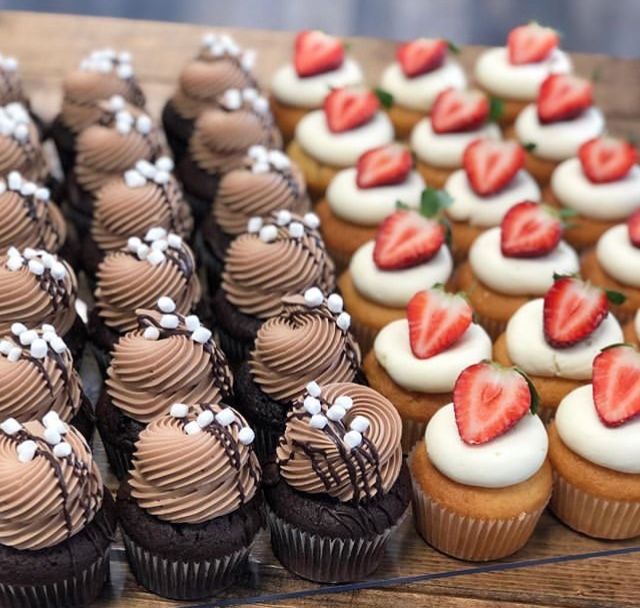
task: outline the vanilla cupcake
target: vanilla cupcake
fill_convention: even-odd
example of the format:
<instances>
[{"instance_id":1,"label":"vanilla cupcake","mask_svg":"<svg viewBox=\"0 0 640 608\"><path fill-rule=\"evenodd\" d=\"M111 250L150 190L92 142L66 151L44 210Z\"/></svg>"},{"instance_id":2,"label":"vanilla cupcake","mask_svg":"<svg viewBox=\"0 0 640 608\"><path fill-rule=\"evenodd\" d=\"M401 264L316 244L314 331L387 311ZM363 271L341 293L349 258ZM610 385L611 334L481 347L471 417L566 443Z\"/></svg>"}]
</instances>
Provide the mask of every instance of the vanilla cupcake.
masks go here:
<instances>
[{"instance_id":1,"label":"vanilla cupcake","mask_svg":"<svg viewBox=\"0 0 640 608\"><path fill-rule=\"evenodd\" d=\"M630 343L640 349L640 309L636 313L634 318L626 324L623 330L624 334L625 342Z\"/></svg>"}]
</instances>

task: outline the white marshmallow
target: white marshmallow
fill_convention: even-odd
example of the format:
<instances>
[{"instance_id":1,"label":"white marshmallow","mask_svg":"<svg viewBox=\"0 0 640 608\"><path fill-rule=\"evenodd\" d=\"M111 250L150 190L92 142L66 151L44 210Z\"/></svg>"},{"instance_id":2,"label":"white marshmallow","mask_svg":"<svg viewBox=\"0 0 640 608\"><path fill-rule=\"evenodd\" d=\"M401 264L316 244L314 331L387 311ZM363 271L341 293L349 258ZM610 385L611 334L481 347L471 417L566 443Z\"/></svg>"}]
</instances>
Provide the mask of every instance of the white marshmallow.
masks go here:
<instances>
[{"instance_id":1,"label":"white marshmallow","mask_svg":"<svg viewBox=\"0 0 640 608\"><path fill-rule=\"evenodd\" d=\"M188 423L187 423L184 428L186 434L189 435L193 435L202 432L201 428L196 421L192 421Z\"/></svg>"},{"instance_id":2,"label":"white marshmallow","mask_svg":"<svg viewBox=\"0 0 640 608\"><path fill-rule=\"evenodd\" d=\"M5 356L9 354L14 345L11 341L2 339L4 340L0 340L0 354L5 355Z\"/></svg>"},{"instance_id":3,"label":"white marshmallow","mask_svg":"<svg viewBox=\"0 0 640 608\"><path fill-rule=\"evenodd\" d=\"M27 440L20 443L17 447L17 451L18 459L21 463L25 463L30 461L34 459L37 448L37 444L31 440Z\"/></svg>"},{"instance_id":4,"label":"white marshmallow","mask_svg":"<svg viewBox=\"0 0 640 608\"><path fill-rule=\"evenodd\" d=\"M167 242L168 242L170 248L176 249L180 249L182 246L183 241L181 236L178 235L174 233L170 233L167 238Z\"/></svg>"},{"instance_id":5,"label":"white marshmallow","mask_svg":"<svg viewBox=\"0 0 640 608\"><path fill-rule=\"evenodd\" d=\"M148 242L157 240L163 238L167 237L167 231L163 228L158 226L149 229L145 235L144 240Z\"/></svg>"},{"instance_id":6,"label":"white marshmallow","mask_svg":"<svg viewBox=\"0 0 640 608\"><path fill-rule=\"evenodd\" d=\"M305 304L309 307L314 308L319 306L324 302L324 297L321 290L317 287L313 287L308 289L304 292L304 296Z\"/></svg>"},{"instance_id":7,"label":"white marshmallow","mask_svg":"<svg viewBox=\"0 0 640 608\"><path fill-rule=\"evenodd\" d=\"M137 252L138 248L142 245L142 240L141 242L140 238L133 236L135 237L130 237L127 242L127 247L129 251L133 252Z\"/></svg>"},{"instance_id":8,"label":"white marshmallow","mask_svg":"<svg viewBox=\"0 0 640 608\"><path fill-rule=\"evenodd\" d=\"M10 352L8 353L7 358L9 362L17 362L20 358L22 354L22 348L21 350L18 346L12 348Z\"/></svg>"},{"instance_id":9,"label":"white marshmallow","mask_svg":"<svg viewBox=\"0 0 640 608\"><path fill-rule=\"evenodd\" d=\"M157 302L157 306L160 311L164 313L173 313L176 309L176 305L172 298L165 296L161 296Z\"/></svg>"},{"instance_id":10,"label":"white marshmallow","mask_svg":"<svg viewBox=\"0 0 640 608\"><path fill-rule=\"evenodd\" d=\"M44 264L38 260L34 259L30 259L28 265L29 271L35 275L40 276L44 273L45 269Z\"/></svg>"},{"instance_id":11,"label":"white marshmallow","mask_svg":"<svg viewBox=\"0 0 640 608\"><path fill-rule=\"evenodd\" d=\"M169 172L161 170L158 170L155 175L154 178L154 182L157 184L161 185L166 184L170 181L170 177L171 177Z\"/></svg>"},{"instance_id":12,"label":"white marshmallow","mask_svg":"<svg viewBox=\"0 0 640 608\"><path fill-rule=\"evenodd\" d=\"M179 320L178 316L171 314L163 314L160 320L160 324L162 328L169 329L173 329L177 328L179 324Z\"/></svg>"},{"instance_id":13,"label":"white marshmallow","mask_svg":"<svg viewBox=\"0 0 640 608\"><path fill-rule=\"evenodd\" d=\"M306 412L312 415L319 414L321 410L321 405L320 401L316 398L312 396L306 396L303 402L303 406Z\"/></svg>"},{"instance_id":14,"label":"white marshmallow","mask_svg":"<svg viewBox=\"0 0 640 608\"><path fill-rule=\"evenodd\" d=\"M312 397L316 397L316 398L320 396L322 391L320 385L315 381L311 381L305 386L306 390Z\"/></svg>"},{"instance_id":15,"label":"white marshmallow","mask_svg":"<svg viewBox=\"0 0 640 608\"><path fill-rule=\"evenodd\" d=\"M343 299L338 293L334 293L329 296L327 302L328 307L331 312L335 314L339 314L343 311L344 305Z\"/></svg>"},{"instance_id":16,"label":"white marshmallow","mask_svg":"<svg viewBox=\"0 0 640 608\"><path fill-rule=\"evenodd\" d=\"M311 417L309 422L310 426L317 429L324 429L328 423L328 421L326 417L320 414L316 414Z\"/></svg>"},{"instance_id":17,"label":"white marshmallow","mask_svg":"<svg viewBox=\"0 0 640 608\"><path fill-rule=\"evenodd\" d=\"M188 414L189 409L188 405L181 403L173 403L170 408L170 416L177 418L185 418Z\"/></svg>"},{"instance_id":18,"label":"white marshmallow","mask_svg":"<svg viewBox=\"0 0 640 608\"><path fill-rule=\"evenodd\" d=\"M218 424L222 426L227 426L235 422L236 418L234 413L231 408L224 408L214 416Z\"/></svg>"},{"instance_id":19,"label":"white marshmallow","mask_svg":"<svg viewBox=\"0 0 640 608\"><path fill-rule=\"evenodd\" d=\"M23 332L27 331L27 327L24 324L16 322L11 325L11 331L14 335L18 336L22 334Z\"/></svg>"},{"instance_id":20,"label":"white marshmallow","mask_svg":"<svg viewBox=\"0 0 640 608\"><path fill-rule=\"evenodd\" d=\"M260 229L259 236L260 240L267 243L274 242L277 238L278 230L276 226L272 224L267 224Z\"/></svg>"},{"instance_id":21,"label":"white marshmallow","mask_svg":"<svg viewBox=\"0 0 640 608\"><path fill-rule=\"evenodd\" d=\"M51 445L57 445L62 439L61 435L56 429L52 428L45 428L43 435L46 442Z\"/></svg>"},{"instance_id":22,"label":"white marshmallow","mask_svg":"<svg viewBox=\"0 0 640 608\"><path fill-rule=\"evenodd\" d=\"M350 429L351 429L360 433L365 433L369 428L370 424L368 419L364 416L358 415L351 421L350 425Z\"/></svg>"},{"instance_id":23,"label":"white marshmallow","mask_svg":"<svg viewBox=\"0 0 640 608\"><path fill-rule=\"evenodd\" d=\"M327 417L331 420L335 422L342 420L346 414L346 410L342 407L338 405L334 404L328 409L327 413Z\"/></svg>"},{"instance_id":24,"label":"white marshmallow","mask_svg":"<svg viewBox=\"0 0 640 608\"><path fill-rule=\"evenodd\" d=\"M192 332L191 337L192 340L201 344L208 342L212 336L212 332L208 329L202 326L199 326Z\"/></svg>"},{"instance_id":25,"label":"white marshmallow","mask_svg":"<svg viewBox=\"0 0 640 608\"><path fill-rule=\"evenodd\" d=\"M238 441L244 445L250 445L255 439L255 432L249 427L245 425L238 433Z\"/></svg>"},{"instance_id":26,"label":"white marshmallow","mask_svg":"<svg viewBox=\"0 0 640 608\"><path fill-rule=\"evenodd\" d=\"M353 401L351 397L347 395L339 395L334 401L334 405L338 405L346 410L350 410L353 405Z\"/></svg>"},{"instance_id":27,"label":"white marshmallow","mask_svg":"<svg viewBox=\"0 0 640 608\"><path fill-rule=\"evenodd\" d=\"M146 184L146 180L144 175L140 171L133 169L125 172L124 176L124 180L127 186L128 187L133 189L142 187Z\"/></svg>"},{"instance_id":28,"label":"white marshmallow","mask_svg":"<svg viewBox=\"0 0 640 608\"><path fill-rule=\"evenodd\" d=\"M154 249L146 256L146 261L150 263L151 265L155 266L159 265L165 261L166 257L163 252L156 249Z\"/></svg>"},{"instance_id":29,"label":"white marshmallow","mask_svg":"<svg viewBox=\"0 0 640 608\"><path fill-rule=\"evenodd\" d=\"M251 217L248 221L247 228L247 232L252 233L258 233L262 227L263 223L262 218L258 217Z\"/></svg>"},{"instance_id":30,"label":"white marshmallow","mask_svg":"<svg viewBox=\"0 0 640 608\"><path fill-rule=\"evenodd\" d=\"M37 338L31 343L30 348L30 352L31 356L37 359L41 359L45 358L47 354L48 348L47 342L41 338Z\"/></svg>"},{"instance_id":31,"label":"white marshmallow","mask_svg":"<svg viewBox=\"0 0 640 608\"><path fill-rule=\"evenodd\" d=\"M320 225L320 219L315 213L309 212L304 215L303 220L306 226L311 229L317 229Z\"/></svg>"},{"instance_id":32,"label":"white marshmallow","mask_svg":"<svg viewBox=\"0 0 640 608\"><path fill-rule=\"evenodd\" d=\"M69 443L65 442L59 442L53 449L53 454L58 458L65 458L71 455L72 451L72 447Z\"/></svg>"},{"instance_id":33,"label":"white marshmallow","mask_svg":"<svg viewBox=\"0 0 640 608\"><path fill-rule=\"evenodd\" d=\"M294 221L289 224L288 228L289 236L292 238L301 238L304 234L304 227L302 223Z\"/></svg>"},{"instance_id":34,"label":"white marshmallow","mask_svg":"<svg viewBox=\"0 0 640 608\"><path fill-rule=\"evenodd\" d=\"M202 428L204 428L208 426L212 423L214 419L214 413L210 410L204 410L198 415L197 420L198 425Z\"/></svg>"},{"instance_id":35,"label":"white marshmallow","mask_svg":"<svg viewBox=\"0 0 640 608\"><path fill-rule=\"evenodd\" d=\"M185 326L187 330L192 332L200 327L200 318L196 315L189 315L185 317Z\"/></svg>"},{"instance_id":36,"label":"white marshmallow","mask_svg":"<svg viewBox=\"0 0 640 608\"><path fill-rule=\"evenodd\" d=\"M287 225L291 222L292 218L291 212L285 209L277 211L276 217L276 221L279 226L283 226Z\"/></svg>"},{"instance_id":37,"label":"white marshmallow","mask_svg":"<svg viewBox=\"0 0 640 608\"><path fill-rule=\"evenodd\" d=\"M162 171L171 172L174 168L174 162L170 157L166 156L162 156L156 160L155 165L156 169Z\"/></svg>"},{"instance_id":38,"label":"white marshmallow","mask_svg":"<svg viewBox=\"0 0 640 608\"><path fill-rule=\"evenodd\" d=\"M147 340L158 340L160 336L160 333L158 328L154 326L150 326L146 328L145 329L143 333L143 338Z\"/></svg>"},{"instance_id":39,"label":"white marshmallow","mask_svg":"<svg viewBox=\"0 0 640 608\"><path fill-rule=\"evenodd\" d=\"M63 263L57 261L52 264L51 269L51 275L55 280L60 281L64 280L66 276L67 272L66 268Z\"/></svg>"},{"instance_id":40,"label":"white marshmallow","mask_svg":"<svg viewBox=\"0 0 640 608\"><path fill-rule=\"evenodd\" d=\"M14 418L9 417L0 424L0 429L6 434L12 436L14 435L22 429L22 425Z\"/></svg>"},{"instance_id":41,"label":"white marshmallow","mask_svg":"<svg viewBox=\"0 0 640 608\"><path fill-rule=\"evenodd\" d=\"M29 330L22 332L19 336L20 343L24 346L28 346L32 344L38 337L38 333L34 330Z\"/></svg>"},{"instance_id":42,"label":"white marshmallow","mask_svg":"<svg viewBox=\"0 0 640 608\"><path fill-rule=\"evenodd\" d=\"M347 312L343 312L339 314L336 320L336 323L339 328L344 331L348 331L350 327L351 323L351 317Z\"/></svg>"},{"instance_id":43,"label":"white marshmallow","mask_svg":"<svg viewBox=\"0 0 640 608\"><path fill-rule=\"evenodd\" d=\"M362 435L358 431L352 430L345 434L343 439L345 444L349 449L353 449L360 446L362 442Z\"/></svg>"}]
</instances>

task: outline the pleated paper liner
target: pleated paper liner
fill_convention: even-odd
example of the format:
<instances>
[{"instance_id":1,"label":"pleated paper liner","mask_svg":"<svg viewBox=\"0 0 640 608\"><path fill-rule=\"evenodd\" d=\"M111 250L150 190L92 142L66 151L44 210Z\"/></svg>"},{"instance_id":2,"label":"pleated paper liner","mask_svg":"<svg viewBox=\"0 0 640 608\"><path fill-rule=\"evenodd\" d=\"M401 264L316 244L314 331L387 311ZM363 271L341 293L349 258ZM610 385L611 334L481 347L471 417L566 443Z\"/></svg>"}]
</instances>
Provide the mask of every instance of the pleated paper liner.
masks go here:
<instances>
[{"instance_id":1,"label":"pleated paper liner","mask_svg":"<svg viewBox=\"0 0 640 608\"><path fill-rule=\"evenodd\" d=\"M378 330L361 323L356 319L352 317L351 322L351 326L350 328L361 349L361 354L363 359L373 346L376 337L378 333Z\"/></svg>"},{"instance_id":2,"label":"pleated paper liner","mask_svg":"<svg viewBox=\"0 0 640 608\"><path fill-rule=\"evenodd\" d=\"M422 422L406 418L402 418L402 435L401 442L403 454L407 455L411 453L416 443L422 439L426 430L427 422Z\"/></svg>"},{"instance_id":3,"label":"pleated paper liner","mask_svg":"<svg viewBox=\"0 0 640 608\"><path fill-rule=\"evenodd\" d=\"M109 465L117 479L120 480L125 477L131 467L133 455L132 453L128 453L114 445L101 433L100 434Z\"/></svg>"},{"instance_id":4,"label":"pleated paper liner","mask_svg":"<svg viewBox=\"0 0 640 608\"><path fill-rule=\"evenodd\" d=\"M227 333L222 326L217 325L216 330L216 340L228 359L232 364L248 360L250 351L253 347L253 343L246 343L239 340Z\"/></svg>"},{"instance_id":5,"label":"pleated paper liner","mask_svg":"<svg viewBox=\"0 0 640 608\"><path fill-rule=\"evenodd\" d=\"M489 318L483 315L476 313L475 316L475 321L484 328L494 342L506 329L508 320L504 321Z\"/></svg>"}]
</instances>

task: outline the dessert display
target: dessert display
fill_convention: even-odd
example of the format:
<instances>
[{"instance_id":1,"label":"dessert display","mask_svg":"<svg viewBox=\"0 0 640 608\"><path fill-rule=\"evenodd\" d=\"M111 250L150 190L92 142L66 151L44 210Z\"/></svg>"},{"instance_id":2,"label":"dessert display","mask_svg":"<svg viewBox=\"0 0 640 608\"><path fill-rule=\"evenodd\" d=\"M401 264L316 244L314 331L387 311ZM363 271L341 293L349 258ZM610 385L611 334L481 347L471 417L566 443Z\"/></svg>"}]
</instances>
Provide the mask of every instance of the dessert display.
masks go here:
<instances>
[{"instance_id":1,"label":"dessert display","mask_svg":"<svg viewBox=\"0 0 640 608\"><path fill-rule=\"evenodd\" d=\"M44 182L48 177L48 169L43 152L38 128L24 105L19 102L12 102L0 107L0 177L7 178L10 172L17 171L26 179L36 182Z\"/></svg>"},{"instance_id":2,"label":"dessert display","mask_svg":"<svg viewBox=\"0 0 640 608\"><path fill-rule=\"evenodd\" d=\"M633 345L640 349L640 312L636 312L634 318L625 325L623 329L624 336L625 342Z\"/></svg>"}]
</instances>

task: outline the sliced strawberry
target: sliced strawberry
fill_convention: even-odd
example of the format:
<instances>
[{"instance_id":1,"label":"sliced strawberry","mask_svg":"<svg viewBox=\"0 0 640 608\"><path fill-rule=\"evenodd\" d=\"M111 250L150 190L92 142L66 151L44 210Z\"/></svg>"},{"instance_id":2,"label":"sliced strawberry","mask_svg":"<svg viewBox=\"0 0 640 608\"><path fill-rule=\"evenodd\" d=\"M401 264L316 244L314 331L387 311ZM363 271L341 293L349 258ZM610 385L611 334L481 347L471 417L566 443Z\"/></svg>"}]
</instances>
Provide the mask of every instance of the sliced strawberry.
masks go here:
<instances>
[{"instance_id":1,"label":"sliced strawberry","mask_svg":"<svg viewBox=\"0 0 640 608\"><path fill-rule=\"evenodd\" d=\"M342 43L339 39L317 30L307 30L301 32L296 36L294 48L294 67L299 77L306 77L334 70L340 67L344 59L344 48Z\"/></svg>"},{"instance_id":2,"label":"sliced strawberry","mask_svg":"<svg viewBox=\"0 0 640 608\"><path fill-rule=\"evenodd\" d=\"M472 310L465 298L458 294L447 293L442 289L437 287L418 292L412 297L407 306L407 315L411 348L414 355L420 359L425 359L433 356L445 350L460 339L472 322Z\"/></svg>"},{"instance_id":3,"label":"sliced strawberry","mask_svg":"<svg viewBox=\"0 0 640 608\"><path fill-rule=\"evenodd\" d=\"M592 94L592 83L588 80L574 75L558 74L552 74L546 78L540 87L537 100L537 108L539 120L544 123L568 120L575 118L592 105L593 101Z\"/></svg>"},{"instance_id":4,"label":"sliced strawberry","mask_svg":"<svg viewBox=\"0 0 640 608\"><path fill-rule=\"evenodd\" d=\"M364 90L354 90L339 88L331 91L325 98L323 106L329 128L333 132L341 132L356 128L371 120L379 108L379 100L373 92Z\"/></svg>"},{"instance_id":5,"label":"sliced strawberry","mask_svg":"<svg viewBox=\"0 0 640 608\"><path fill-rule=\"evenodd\" d=\"M476 90L469 90L463 91L452 88L448 88L438 95L431 111L431 119L433 131L439 133L459 132L475 130L484 124L488 120L490 109L489 100L485 94Z\"/></svg>"},{"instance_id":6,"label":"sliced strawberry","mask_svg":"<svg viewBox=\"0 0 640 608\"><path fill-rule=\"evenodd\" d=\"M619 180L625 177L637 161L637 151L630 142L612 137L597 137L586 142L579 148L578 155L583 171L590 181L597 183L605 183Z\"/></svg>"},{"instance_id":7,"label":"sliced strawberry","mask_svg":"<svg viewBox=\"0 0 640 608\"><path fill-rule=\"evenodd\" d=\"M465 443L473 445L486 443L508 431L532 409L532 393L528 382L524 376L515 369L502 367L495 363L485 361L466 368L459 376L454 386L453 400L456 422L460 436Z\"/></svg>"},{"instance_id":8,"label":"sliced strawberry","mask_svg":"<svg viewBox=\"0 0 640 608\"><path fill-rule=\"evenodd\" d=\"M529 24L517 27L509 33L507 43L509 55L509 59L512 64L517 65L540 62L547 58L552 51L559 45L559 37L557 32L550 28L542 26L536 23Z\"/></svg>"},{"instance_id":9,"label":"sliced strawberry","mask_svg":"<svg viewBox=\"0 0 640 608\"><path fill-rule=\"evenodd\" d=\"M434 39L420 38L413 41L407 42L399 46L396 52L396 59L400 65L404 74L409 78L415 77L433 70L441 66L445 57L448 45L446 40L440 39Z\"/></svg>"},{"instance_id":10,"label":"sliced strawberry","mask_svg":"<svg viewBox=\"0 0 640 608\"><path fill-rule=\"evenodd\" d=\"M507 185L524 165L525 156L522 147L514 141L498 141L484 138L476 140L466 147L463 157L463 165L471 185L475 192L482 196L490 195L499 191Z\"/></svg>"},{"instance_id":11,"label":"sliced strawberry","mask_svg":"<svg viewBox=\"0 0 640 608\"><path fill-rule=\"evenodd\" d=\"M413 161L411 154L406 147L395 143L393 143L367 151L360 156L356 165L356 183L359 188L368 188L403 183L412 169Z\"/></svg>"},{"instance_id":12,"label":"sliced strawberry","mask_svg":"<svg viewBox=\"0 0 640 608\"><path fill-rule=\"evenodd\" d=\"M443 227L438 221L424 217L415 211L407 210L399 210L386 218L378 228L373 255L376 266L383 270L393 270L411 267L429 260L438 252L445 239L445 232Z\"/></svg>"},{"instance_id":13,"label":"sliced strawberry","mask_svg":"<svg viewBox=\"0 0 640 608\"><path fill-rule=\"evenodd\" d=\"M596 410L603 423L608 426L618 426L640 414L640 354L633 346L621 344L603 350L594 360L592 381L593 385L593 396Z\"/></svg>"},{"instance_id":14,"label":"sliced strawberry","mask_svg":"<svg viewBox=\"0 0 640 608\"><path fill-rule=\"evenodd\" d=\"M512 207L504 216L501 226L501 250L504 256L516 258L526 258L543 256L554 250L562 237L563 226L559 216L555 211L546 206L530 201L524 201Z\"/></svg>"},{"instance_id":15,"label":"sliced strawberry","mask_svg":"<svg viewBox=\"0 0 640 608\"><path fill-rule=\"evenodd\" d=\"M632 244L636 247L640 248L640 208L630 216L627 223L629 238Z\"/></svg>"}]
</instances>

